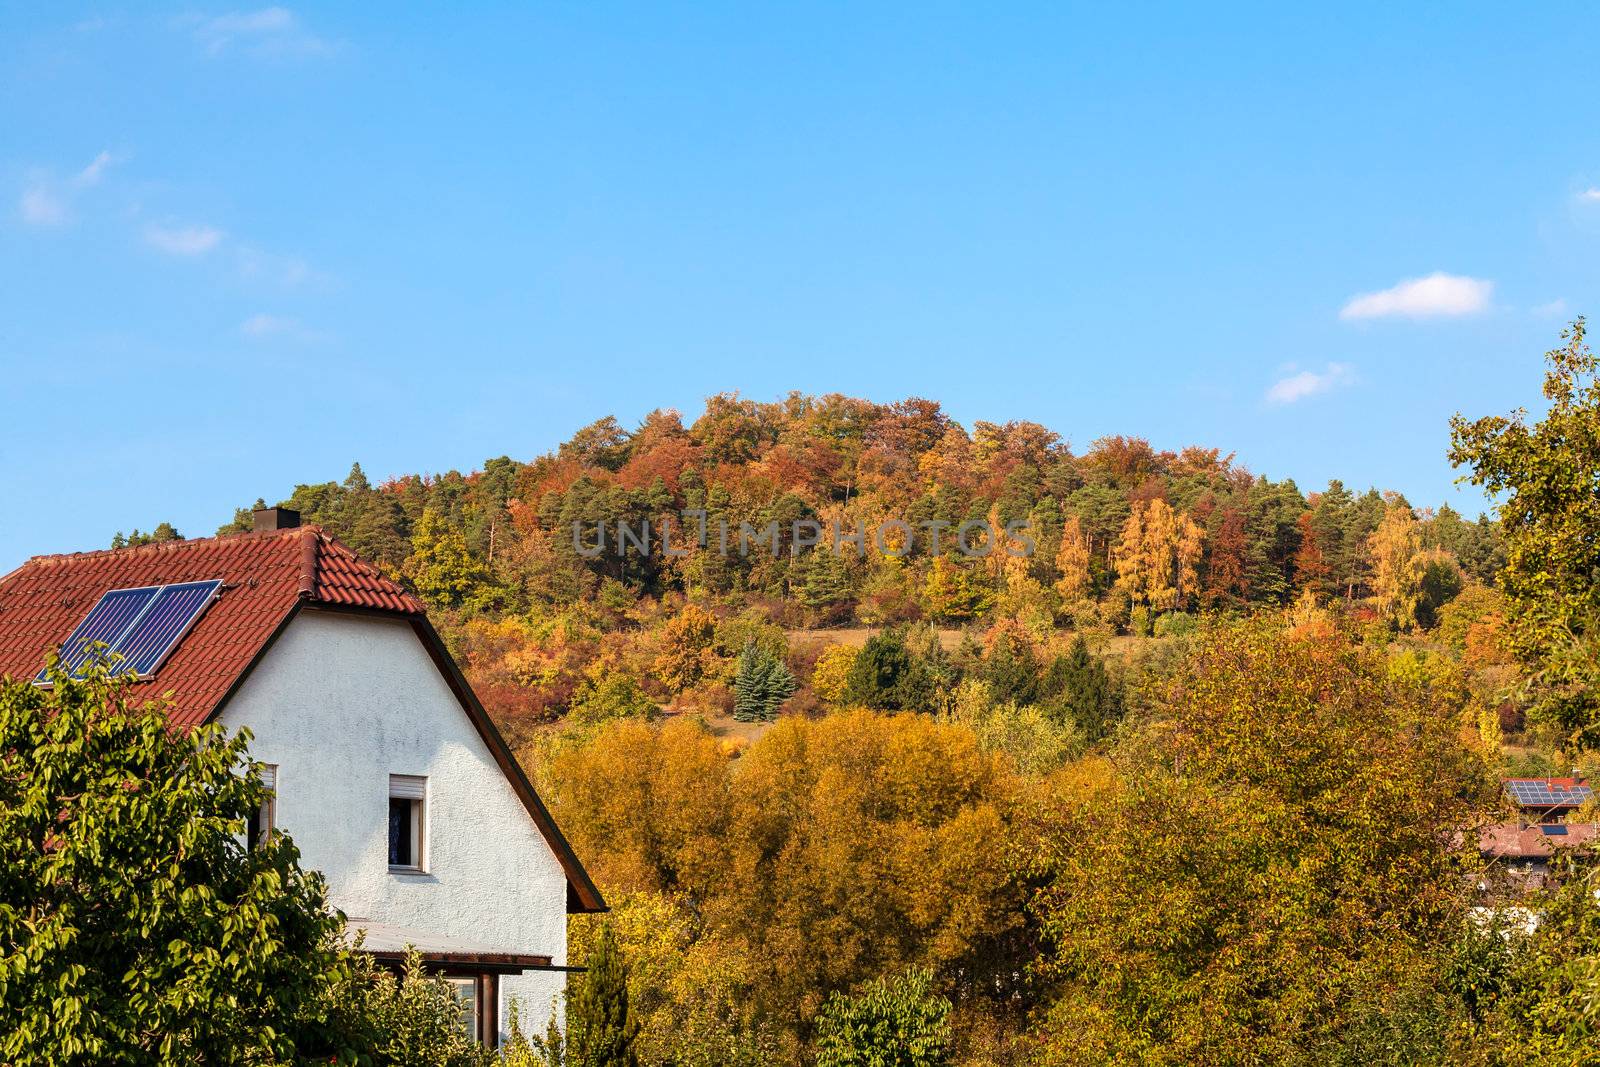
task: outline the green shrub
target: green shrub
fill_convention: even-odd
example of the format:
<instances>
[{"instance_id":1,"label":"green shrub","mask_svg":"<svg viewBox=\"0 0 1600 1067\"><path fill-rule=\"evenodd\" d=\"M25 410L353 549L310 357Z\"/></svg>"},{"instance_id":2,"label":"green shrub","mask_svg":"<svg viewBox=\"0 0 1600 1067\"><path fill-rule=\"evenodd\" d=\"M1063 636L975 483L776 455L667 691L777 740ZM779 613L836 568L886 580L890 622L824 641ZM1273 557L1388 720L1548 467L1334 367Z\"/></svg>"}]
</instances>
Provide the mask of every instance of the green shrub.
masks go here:
<instances>
[{"instance_id":1,"label":"green shrub","mask_svg":"<svg viewBox=\"0 0 1600 1067\"><path fill-rule=\"evenodd\" d=\"M931 992L931 972L916 967L900 975L871 981L854 997L836 993L825 1006L817 1023L817 1067L942 1067L949 1062L950 1027L948 1021L950 1001Z\"/></svg>"}]
</instances>

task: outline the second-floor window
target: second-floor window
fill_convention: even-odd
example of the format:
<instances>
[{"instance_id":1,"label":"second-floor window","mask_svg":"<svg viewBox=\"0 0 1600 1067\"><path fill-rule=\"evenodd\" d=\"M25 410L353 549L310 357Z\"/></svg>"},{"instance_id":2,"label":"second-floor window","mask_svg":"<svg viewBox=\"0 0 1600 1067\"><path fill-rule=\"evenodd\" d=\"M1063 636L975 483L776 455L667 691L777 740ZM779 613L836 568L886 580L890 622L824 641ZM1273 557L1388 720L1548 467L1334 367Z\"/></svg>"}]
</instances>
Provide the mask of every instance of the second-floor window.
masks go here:
<instances>
[{"instance_id":1,"label":"second-floor window","mask_svg":"<svg viewBox=\"0 0 1600 1067\"><path fill-rule=\"evenodd\" d=\"M389 805L388 864L391 870L417 872L425 870L426 814L427 780L425 776L390 775Z\"/></svg>"},{"instance_id":2,"label":"second-floor window","mask_svg":"<svg viewBox=\"0 0 1600 1067\"><path fill-rule=\"evenodd\" d=\"M277 766L263 764L260 770L261 781L268 795L257 810L251 814L247 821L247 847L253 849L266 840L275 829L277 777Z\"/></svg>"}]
</instances>

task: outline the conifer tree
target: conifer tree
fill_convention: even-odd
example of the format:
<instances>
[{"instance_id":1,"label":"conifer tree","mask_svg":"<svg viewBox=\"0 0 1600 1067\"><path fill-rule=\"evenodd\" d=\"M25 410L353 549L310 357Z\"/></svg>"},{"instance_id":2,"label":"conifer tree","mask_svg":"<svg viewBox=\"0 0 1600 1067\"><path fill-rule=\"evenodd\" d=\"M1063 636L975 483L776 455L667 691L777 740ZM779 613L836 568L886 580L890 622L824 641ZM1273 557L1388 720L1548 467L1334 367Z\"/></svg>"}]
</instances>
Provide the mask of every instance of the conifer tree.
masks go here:
<instances>
[{"instance_id":1,"label":"conifer tree","mask_svg":"<svg viewBox=\"0 0 1600 1067\"><path fill-rule=\"evenodd\" d=\"M1091 743L1103 739L1122 716L1123 707L1120 693L1101 659L1091 654L1084 638L1079 635L1065 656L1059 656L1052 664L1043 687L1051 695L1045 703L1045 710L1057 719L1073 723Z\"/></svg>"},{"instance_id":2,"label":"conifer tree","mask_svg":"<svg viewBox=\"0 0 1600 1067\"><path fill-rule=\"evenodd\" d=\"M796 679L782 659L752 641L745 645L737 664L734 687L735 699L734 716L737 721L774 721L783 703L794 693L798 686Z\"/></svg>"},{"instance_id":3,"label":"conifer tree","mask_svg":"<svg viewBox=\"0 0 1600 1067\"><path fill-rule=\"evenodd\" d=\"M636 1043L640 1023L631 1013L627 984L628 968L620 953L613 930L607 925L602 927L597 943L588 957L586 974L576 981L568 999L568 1028L566 1044L566 1067L637 1067Z\"/></svg>"}]
</instances>

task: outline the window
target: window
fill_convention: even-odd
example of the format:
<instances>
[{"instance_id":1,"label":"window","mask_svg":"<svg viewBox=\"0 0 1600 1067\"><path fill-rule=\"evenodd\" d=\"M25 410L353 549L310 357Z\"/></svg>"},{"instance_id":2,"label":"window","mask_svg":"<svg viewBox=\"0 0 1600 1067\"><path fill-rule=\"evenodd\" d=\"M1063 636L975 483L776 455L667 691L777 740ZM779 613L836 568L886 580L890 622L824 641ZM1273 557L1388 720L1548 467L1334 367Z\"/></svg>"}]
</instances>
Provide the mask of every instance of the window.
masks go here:
<instances>
[{"instance_id":1,"label":"window","mask_svg":"<svg viewBox=\"0 0 1600 1067\"><path fill-rule=\"evenodd\" d=\"M250 814L247 820L247 847L253 850L269 837L276 828L276 784L277 769L276 765L261 765L260 771L262 783L268 794L258 809Z\"/></svg>"},{"instance_id":2,"label":"window","mask_svg":"<svg viewBox=\"0 0 1600 1067\"><path fill-rule=\"evenodd\" d=\"M392 870L418 872L425 870L425 814L427 779L421 776L403 775L391 775L389 794L389 830L388 863Z\"/></svg>"},{"instance_id":3,"label":"window","mask_svg":"<svg viewBox=\"0 0 1600 1067\"><path fill-rule=\"evenodd\" d=\"M468 974L446 971L444 979L455 994L460 1005L460 1021L462 1029L469 1037L491 1050L499 1045L499 977L494 974Z\"/></svg>"},{"instance_id":4,"label":"window","mask_svg":"<svg viewBox=\"0 0 1600 1067\"><path fill-rule=\"evenodd\" d=\"M462 1027L471 1039L480 1040L479 1026L480 1014L478 1001L479 981L478 977L449 977L444 980L450 985L460 1004Z\"/></svg>"}]
</instances>

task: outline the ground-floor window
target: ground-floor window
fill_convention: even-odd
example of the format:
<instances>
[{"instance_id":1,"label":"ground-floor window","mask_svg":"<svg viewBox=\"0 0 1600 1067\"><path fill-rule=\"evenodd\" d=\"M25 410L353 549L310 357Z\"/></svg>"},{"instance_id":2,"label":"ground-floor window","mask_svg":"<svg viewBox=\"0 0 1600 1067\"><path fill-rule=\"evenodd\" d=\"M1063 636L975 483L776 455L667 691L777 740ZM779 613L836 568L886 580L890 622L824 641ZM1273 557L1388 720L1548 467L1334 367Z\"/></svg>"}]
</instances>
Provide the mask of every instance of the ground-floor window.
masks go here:
<instances>
[{"instance_id":1,"label":"ground-floor window","mask_svg":"<svg viewBox=\"0 0 1600 1067\"><path fill-rule=\"evenodd\" d=\"M455 993L460 1004L462 1025L469 1036L491 1048L496 1046L498 1041L498 976L493 974L473 974L447 973L443 977Z\"/></svg>"}]
</instances>

